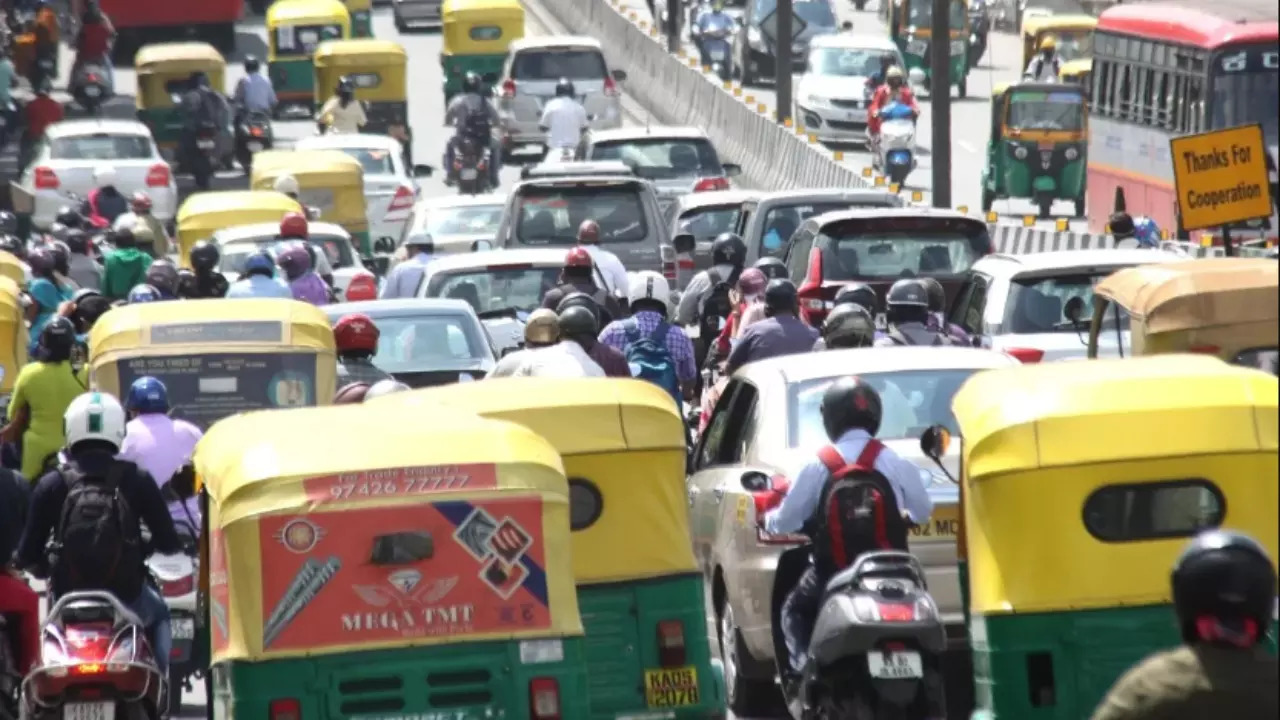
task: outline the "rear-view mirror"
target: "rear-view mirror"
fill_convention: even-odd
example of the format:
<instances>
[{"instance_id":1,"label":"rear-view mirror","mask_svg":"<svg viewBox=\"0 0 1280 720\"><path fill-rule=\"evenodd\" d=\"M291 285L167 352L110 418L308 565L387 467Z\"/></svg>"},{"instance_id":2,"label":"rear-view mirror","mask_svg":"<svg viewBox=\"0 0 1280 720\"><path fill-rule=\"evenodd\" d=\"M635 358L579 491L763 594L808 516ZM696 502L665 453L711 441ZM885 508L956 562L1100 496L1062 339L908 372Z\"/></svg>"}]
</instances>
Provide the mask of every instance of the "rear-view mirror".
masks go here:
<instances>
[{"instance_id":1,"label":"rear-view mirror","mask_svg":"<svg viewBox=\"0 0 1280 720\"><path fill-rule=\"evenodd\" d=\"M434 167L429 165L421 164L414 164L412 171L413 177L417 178L428 177L432 175L434 171Z\"/></svg>"},{"instance_id":2,"label":"rear-view mirror","mask_svg":"<svg viewBox=\"0 0 1280 720\"><path fill-rule=\"evenodd\" d=\"M379 277L385 276L390 266L390 257L386 255L381 255L369 258L362 258L362 262L366 269Z\"/></svg>"},{"instance_id":3,"label":"rear-view mirror","mask_svg":"<svg viewBox=\"0 0 1280 720\"><path fill-rule=\"evenodd\" d=\"M852 22L845 20L841 25L841 30L848 32L853 30L854 26Z\"/></svg>"},{"instance_id":4,"label":"rear-view mirror","mask_svg":"<svg viewBox=\"0 0 1280 720\"><path fill-rule=\"evenodd\" d=\"M771 480L769 476L763 473L756 471L748 471L743 474L741 478L742 487L748 492L762 492L771 489Z\"/></svg>"},{"instance_id":5,"label":"rear-view mirror","mask_svg":"<svg viewBox=\"0 0 1280 720\"><path fill-rule=\"evenodd\" d=\"M321 210L317 207L307 206L305 210L308 221L316 221L320 219L321 214Z\"/></svg>"},{"instance_id":6,"label":"rear-view mirror","mask_svg":"<svg viewBox=\"0 0 1280 720\"><path fill-rule=\"evenodd\" d=\"M1082 298L1078 296L1073 296L1066 303L1064 309L1064 316L1074 324L1079 324L1084 308L1084 302Z\"/></svg>"},{"instance_id":7,"label":"rear-view mirror","mask_svg":"<svg viewBox=\"0 0 1280 720\"><path fill-rule=\"evenodd\" d=\"M614 69L611 74L614 80L621 82L627 80L627 75L626 70Z\"/></svg>"},{"instance_id":8,"label":"rear-view mirror","mask_svg":"<svg viewBox=\"0 0 1280 720\"><path fill-rule=\"evenodd\" d=\"M696 245L696 238L691 234L684 233L676 235L673 239L673 244L675 251L679 254L689 254L694 252Z\"/></svg>"},{"instance_id":9,"label":"rear-view mirror","mask_svg":"<svg viewBox=\"0 0 1280 720\"><path fill-rule=\"evenodd\" d=\"M380 237L374 243L373 248L375 252L389 254L395 252L395 241L388 237Z\"/></svg>"},{"instance_id":10,"label":"rear-view mirror","mask_svg":"<svg viewBox=\"0 0 1280 720\"><path fill-rule=\"evenodd\" d=\"M940 425L932 425L923 432L920 438L920 447L923 454L938 463L948 450L951 438L950 433L946 428Z\"/></svg>"},{"instance_id":11,"label":"rear-view mirror","mask_svg":"<svg viewBox=\"0 0 1280 720\"><path fill-rule=\"evenodd\" d=\"M726 177L735 177L741 175L742 169L740 165L732 163L722 163L722 168Z\"/></svg>"},{"instance_id":12,"label":"rear-view mirror","mask_svg":"<svg viewBox=\"0 0 1280 720\"><path fill-rule=\"evenodd\" d=\"M471 252L487 251L493 249L492 241L481 239L474 241L471 246Z\"/></svg>"}]
</instances>

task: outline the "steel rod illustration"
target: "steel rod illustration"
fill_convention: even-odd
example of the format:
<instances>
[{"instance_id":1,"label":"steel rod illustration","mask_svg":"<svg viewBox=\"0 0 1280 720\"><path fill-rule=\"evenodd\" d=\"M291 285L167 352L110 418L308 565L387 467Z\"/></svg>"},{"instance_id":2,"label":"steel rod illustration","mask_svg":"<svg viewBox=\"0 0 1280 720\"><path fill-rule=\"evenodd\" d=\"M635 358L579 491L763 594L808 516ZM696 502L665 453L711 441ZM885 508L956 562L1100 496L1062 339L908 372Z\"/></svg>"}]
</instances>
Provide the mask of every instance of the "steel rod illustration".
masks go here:
<instances>
[{"instance_id":1,"label":"steel rod illustration","mask_svg":"<svg viewBox=\"0 0 1280 720\"><path fill-rule=\"evenodd\" d=\"M287 627L318 594L327 583L334 577L341 567L341 562L338 557L332 556L323 564L313 558L308 558L301 568L286 592L273 610L264 628L263 648L270 646Z\"/></svg>"},{"instance_id":2,"label":"steel rod illustration","mask_svg":"<svg viewBox=\"0 0 1280 720\"><path fill-rule=\"evenodd\" d=\"M227 617L227 611L222 602L215 600L210 603L211 615L215 622L222 637L229 638L229 631Z\"/></svg>"}]
</instances>

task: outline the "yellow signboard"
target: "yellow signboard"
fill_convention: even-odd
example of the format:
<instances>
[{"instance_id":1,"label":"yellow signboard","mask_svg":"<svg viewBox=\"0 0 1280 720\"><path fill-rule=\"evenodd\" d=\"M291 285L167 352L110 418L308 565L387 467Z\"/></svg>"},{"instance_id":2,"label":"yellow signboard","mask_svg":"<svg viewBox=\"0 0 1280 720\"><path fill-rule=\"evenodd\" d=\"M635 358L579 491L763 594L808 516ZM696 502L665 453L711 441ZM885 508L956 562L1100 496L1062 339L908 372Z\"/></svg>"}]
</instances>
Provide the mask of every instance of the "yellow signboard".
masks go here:
<instances>
[{"instance_id":1,"label":"yellow signboard","mask_svg":"<svg viewBox=\"0 0 1280 720\"><path fill-rule=\"evenodd\" d=\"M1255 124L1171 139L1170 144L1181 223L1184 230L1197 230L1268 217L1273 213L1263 134L1261 125Z\"/></svg>"}]
</instances>

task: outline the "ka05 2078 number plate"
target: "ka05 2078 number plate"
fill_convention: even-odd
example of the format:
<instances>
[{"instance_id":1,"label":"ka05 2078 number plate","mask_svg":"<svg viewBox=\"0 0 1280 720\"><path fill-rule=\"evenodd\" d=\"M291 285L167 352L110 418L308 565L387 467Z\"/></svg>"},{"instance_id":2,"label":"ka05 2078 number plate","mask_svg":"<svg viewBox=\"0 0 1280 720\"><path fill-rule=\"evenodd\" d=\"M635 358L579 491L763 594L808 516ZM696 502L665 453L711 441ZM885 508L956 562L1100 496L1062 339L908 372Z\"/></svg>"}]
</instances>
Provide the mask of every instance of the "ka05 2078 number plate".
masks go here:
<instances>
[{"instance_id":1,"label":"ka05 2078 number plate","mask_svg":"<svg viewBox=\"0 0 1280 720\"><path fill-rule=\"evenodd\" d=\"M652 670L645 670L645 692L647 706L656 708L677 707L695 705L700 702L696 669L690 666L676 668Z\"/></svg>"}]
</instances>

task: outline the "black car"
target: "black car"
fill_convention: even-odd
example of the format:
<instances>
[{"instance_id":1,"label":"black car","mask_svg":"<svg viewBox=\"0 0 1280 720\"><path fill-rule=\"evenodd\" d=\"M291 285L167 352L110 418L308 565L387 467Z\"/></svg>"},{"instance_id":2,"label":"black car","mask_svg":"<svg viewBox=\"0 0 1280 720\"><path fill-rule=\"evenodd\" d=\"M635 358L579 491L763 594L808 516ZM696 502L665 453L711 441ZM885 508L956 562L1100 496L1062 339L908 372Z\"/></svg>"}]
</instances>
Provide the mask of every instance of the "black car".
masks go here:
<instances>
[{"instance_id":1,"label":"black car","mask_svg":"<svg viewBox=\"0 0 1280 720\"><path fill-rule=\"evenodd\" d=\"M768 79L776 76L778 45L776 34L776 0L748 0L743 22L734 39L733 57L734 71L744 84L755 84L761 79ZM792 40L782 45L791 53L791 65L794 72L803 71L810 41L814 36L839 33L839 23L830 0L796 0L793 5Z\"/></svg>"}]
</instances>

